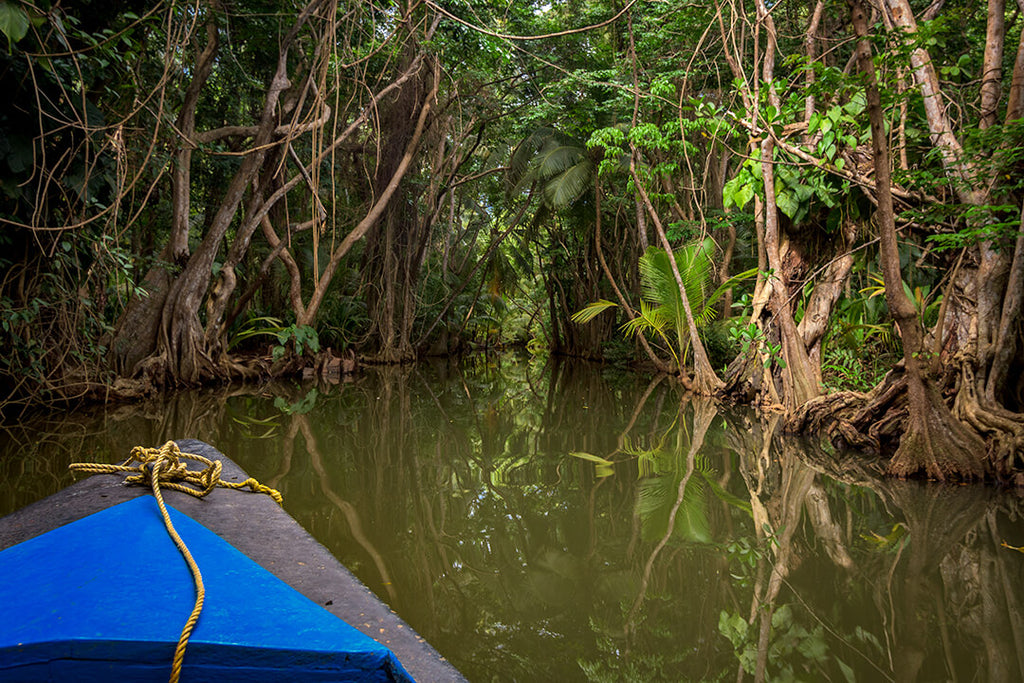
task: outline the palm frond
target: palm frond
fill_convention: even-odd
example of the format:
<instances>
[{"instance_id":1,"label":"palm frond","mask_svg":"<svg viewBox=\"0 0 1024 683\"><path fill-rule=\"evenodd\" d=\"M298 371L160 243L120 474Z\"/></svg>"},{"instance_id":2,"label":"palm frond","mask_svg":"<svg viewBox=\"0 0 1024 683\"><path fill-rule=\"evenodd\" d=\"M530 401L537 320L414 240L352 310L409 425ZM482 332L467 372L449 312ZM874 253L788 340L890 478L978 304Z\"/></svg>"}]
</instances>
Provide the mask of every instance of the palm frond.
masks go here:
<instances>
[{"instance_id":1,"label":"palm frond","mask_svg":"<svg viewBox=\"0 0 1024 683\"><path fill-rule=\"evenodd\" d=\"M756 267L737 274L729 278L716 289L708 298L705 304L706 307L710 308L728 291L740 283L756 276L758 271Z\"/></svg>"},{"instance_id":2,"label":"palm frond","mask_svg":"<svg viewBox=\"0 0 1024 683\"><path fill-rule=\"evenodd\" d=\"M533 164L537 171L538 177L545 180L557 176L586 158L585 149L577 145L566 143L553 137L548 139L539 151Z\"/></svg>"},{"instance_id":3,"label":"palm frond","mask_svg":"<svg viewBox=\"0 0 1024 683\"><path fill-rule=\"evenodd\" d=\"M570 206L578 200L593 183L594 163L587 157L583 157L574 164L570 166L556 176L548 178L543 190L543 196L546 203L554 209L560 209Z\"/></svg>"},{"instance_id":4,"label":"palm frond","mask_svg":"<svg viewBox=\"0 0 1024 683\"><path fill-rule=\"evenodd\" d=\"M534 130L517 146L512 154L505 177L506 191L510 196L520 193L528 186L541 186L543 204L556 211L573 205L591 185L596 167L594 160L590 156L583 144L547 126Z\"/></svg>"},{"instance_id":5,"label":"palm frond","mask_svg":"<svg viewBox=\"0 0 1024 683\"><path fill-rule=\"evenodd\" d=\"M651 247L639 260L642 296L652 302L669 307L673 310L674 318L681 323L685 320L679 288L666 253L663 249ZM688 302L696 318L707 308L705 298L712 271L712 260L713 244L710 239L686 245L676 250L673 255L682 279Z\"/></svg>"},{"instance_id":6,"label":"palm frond","mask_svg":"<svg viewBox=\"0 0 1024 683\"><path fill-rule=\"evenodd\" d=\"M636 317L624 324L621 329L629 338L645 332L651 332L662 334L671 321L666 308L661 306L655 306L641 299L640 309Z\"/></svg>"},{"instance_id":7,"label":"palm frond","mask_svg":"<svg viewBox=\"0 0 1024 683\"><path fill-rule=\"evenodd\" d=\"M618 304L602 299L588 304L583 308L571 316L571 320L579 324L585 324L589 322L604 311L618 306Z\"/></svg>"},{"instance_id":8,"label":"palm frond","mask_svg":"<svg viewBox=\"0 0 1024 683\"><path fill-rule=\"evenodd\" d=\"M506 186L510 193L515 189L530 183L534 180L527 177L532 166L535 155L554 134L554 130L548 127L540 127L527 136L514 150L506 174Z\"/></svg>"}]
</instances>

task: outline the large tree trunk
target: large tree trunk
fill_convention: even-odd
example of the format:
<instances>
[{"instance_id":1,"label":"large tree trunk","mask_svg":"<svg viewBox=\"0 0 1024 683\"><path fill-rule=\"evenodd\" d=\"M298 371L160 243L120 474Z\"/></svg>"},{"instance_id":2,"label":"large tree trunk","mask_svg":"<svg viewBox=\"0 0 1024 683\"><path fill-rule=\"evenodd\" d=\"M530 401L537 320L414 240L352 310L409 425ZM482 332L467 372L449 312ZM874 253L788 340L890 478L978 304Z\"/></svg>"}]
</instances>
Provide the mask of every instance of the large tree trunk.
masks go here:
<instances>
[{"instance_id":1,"label":"large tree trunk","mask_svg":"<svg viewBox=\"0 0 1024 683\"><path fill-rule=\"evenodd\" d=\"M887 301L903 336L905 362L869 395L834 395L815 401L791 423L790 428L826 425L833 440L883 450L897 438L900 443L889 469L900 476L922 471L935 478L976 477L986 473L1024 486L1024 402L1019 375L1024 365L1021 341L1021 310L1024 300L1024 238L994 237L967 248L951 274L931 348L926 350L919 322L905 297L888 290L899 286L898 254L887 226L892 212L881 115L860 0L851 3L859 39L858 56L871 83L868 90L875 144L875 160ZM915 82L924 100L924 109L931 137L953 189L963 204L982 207L994 197L999 204L1020 201L1000 187L1004 148L993 149L991 178L979 173L985 168L973 165L954 134L930 56L919 43L910 52ZM996 77L1002 19L995 1L990 6L983 90L981 127L988 127L999 97L991 82ZM1024 115L1024 31L1013 69L1005 120L1013 123ZM918 29L906 0L885 0L894 26L913 35ZM939 355L930 363L934 373L946 366L945 386L956 394L950 413L924 359L931 352ZM986 228L984 211L966 219L970 228Z\"/></svg>"},{"instance_id":2,"label":"large tree trunk","mask_svg":"<svg viewBox=\"0 0 1024 683\"><path fill-rule=\"evenodd\" d=\"M121 375L132 374L139 363L153 352L156 346L162 311L174 278L171 269L187 261L189 254L190 201L191 191L190 172L193 147L192 136L195 131L196 110L200 93L209 76L218 51L219 37L213 8L207 8L207 43L197 57L193 72L175 126L180 135L177 139L178 149L172 174L172 216L170 236L156 263L144 277L141 288L146 294L133 299L118 322L108 358L111 367Z\"/></svg>"},{"instance_id":3,"label":"large tree trunk","mask_svg":"<svg viewBox=\"0 0 1024 683\"><path fill-rule=\"evenodd\" d=\"M376 346L374 356L379 362L396 363L412 361L416 356L411 337L411 328L416 308L416 298L412 295L417 283L418 248L430 226L419 214L421 194L405 182L401 182L381 218L368 234L362 274L370 323L370 335ZM416 129L419 110L431 104L424 101L424 91L430 87L430 79L439 75L420 71L420 78L408 81L381 114L381 130L383 137L377 162L377 174L374 180L374 195L379 196L386 189L403 157L407 141Z\"/></svg>"},{"instance_id":4,"label":"large tree trunk","mask_svg":"<svg viewBox=\"0 0 1024 683\"><path fill-rule=\"evenodd\" d=\"M852 249L857 233L857 222L844 217L840 230L841 238L837 246L837 253L826 265L822 274L816 283L805 308L804 315L797 328L803 341L816 380L820 385L821 379L822 342L827 332L832 310L842 295L853 266L853 256Z\"/></svg>"},{"instance_id":5,"label":"large tree trunk","mask_svg":"<svg viewBox=\"0 0 1024 683\"><path fill-rule=\"evenodd\" d=\"M418 149L428 117L437 93L438 79L434 78L432 89L425 97L419 113L415 127L410 138L406 141L404 152L387 183L366 215L346 236L332 252L330 260L319 278L306 308L298 317L297 324L308 325L314 321L333 277L342 260L356 243L364 237L377 223L384 213L410 167ZM415 70L406 70L405 74L394 85L404 82L405 78L417 72L422 59L414 60Z\"/></svg>"},{"instance_id":6,"label":"large tree trunk","mask_svg":"<svg viewBox=\"0 0 1024 683\"><path fill-rule=\"evenodd\" d=\"M1019 354L1020 329L1002 328L1002 321L1015 319L1020 313L1007 307L1007 303L1020 309L1013 288L1018 286L1011 273L1011 256L1016 256L1016 250L1007 240L985 239L978 244L973 289L974 301L968 301L964 311L955 311L954 319L968 324L967 331L948 326L947 335L965 338L967 342L956 359L960 366L959 388L954 408L956 415L986 437L990 462L1000 476L1022 476L1011 474L1024 450L1024 406L1018 399L1004 405L995 399L996 393L1006 398L1005 378L1010 376L1010 367L1022 360ZM910 52L915 79L924 100L926 116L933 144L939 149L945 169L962 202L978 207L993 200L1019 202L1017 198L1000 196L1000 177L987 177L971 164L954 134L944 104L934 66L926 49L919 45ZM998 2L994 0L989 6L982 92L982 128L990 126L994 120L1000 87L995 81L999 76L1005 26ZM1005 119L1010 124L1024 115L1024 36L1023 30L1015 60ZM886 0L896 26L912 35L918 29L907 0ZM985 218L973 218L971 227L982 228ZM993 158L998 161L1004 151L1000 148L993 151Z\"/></svg>"},{"instance_id":7,"label":"large tree trunk","mask_svg":"<svg viewBox=\"0 0 1024 683\"><path fill-rule=\"evenodd\" d=\"M270 81L258 124L251 132L253 136L252 150L246 155L228 185L203 240L182 271L168 286L164 303L138 301L131 306L121 326L126 339L137 339L133 355L149 355L149 370L159 379L175 383L194 383L215 375L216 369L205 348L203 327L198 312L210 283L215 258L249 186L262 167L275 132L276 116L280 95L290 84L288 77L288 51L304 26L326 0L312 0L299 13L289 32L282 40L275 71ZM196 78L190 87L182 114L186 128L194 128L195 105L204 79L210 67L201 63L197 65ZM178 217L187 225L187 215L180 213L188 208L181 196L189 190L182 184L188 181L187 169L182 169L174 180ZM149 317L158 312L160 316L154 343L148 335ZM211 42L199 59L211 61L217 44L211 32ZM180 248L181 229L173 233L167 249ZM191 154L182 154L178 163L189 164ZM138 325L138 329L126 328L126 323ZM140 335L139 329L147 331L144 339ZM182 144L193 144L191 138ZM126 361L120 365L128 370ZM152 343L147 349L141 345Z\"/></svg>"},{"instance_id":8,"label":"large tree trunk","mask_svg":"<svg viewBox=\"0 0 1024 683\"><path fill-rule=\"evenodd\" d=\"M785 270L782 263L779 223L779 214L775 203L774 172L774 144L770 136L766 136L761 145L763 177L765 189L765 249L770 270L774 277L764 284L769 289L769 306L764 310L772 312L771 319L764 321L766 327L770 327L772 319L778 328L781 350L782 367L778 369L781 376L780 398L787 411L793 411L820 393L817 379L818 374L812 366L802 337L797 328L792 312L790 291L785 278Z\"/></svg>"},{"instance_id":9,"label":"large tree trunk","mask_svg":"<svg viewBox=\"0 0 1024 683\"><path fill-rule=\"evenodd\" d=\"M861 0L850 0L852 20L858 39L856 50L858 65L865 78L867 106L870 119L876 190L878 205L876 217L880 233L881 263L884 277L886 302L903 338L904 366L908 382L908 421L898 448L890 463L890 471L902 477L924 471L930 477L942 480L959 477L974 478L983 474L980 457L984 452L984 444L978 436L965 428L952 414L928 376L924 356L925 351L924 336L915 308L903 290L890 183L890 162L881 106L868 39L867 19Z\"/></svg>"},{"instance_id":10,"label":"large tree trunk","mask_svg":"<svg viewBox=\"0 0 1024 683\"><path fill-rule=\"evenodd\" d=\"M818 381L819 372L812 365L802 336L797 329L790 302L790 291L785 279L785 271L781 259L781 243L779 237L779 214L775 202L774 169L774 140L771 134L766 134L761 146L761 158L765 191L765 246L769 267L775 275L775 279L771 284L771 308L778 325L781 337L782 355L785 365L781 368L782 384L781 398L787 411L792 411L820 393ZM757 0L758 21L763 25L766 35L762 79L768 86L768 94L771 105L778 111L782 109L773 83L774 77L775 53L777 36L774 21L763 0Z\"/></svg>"}]
</instances>

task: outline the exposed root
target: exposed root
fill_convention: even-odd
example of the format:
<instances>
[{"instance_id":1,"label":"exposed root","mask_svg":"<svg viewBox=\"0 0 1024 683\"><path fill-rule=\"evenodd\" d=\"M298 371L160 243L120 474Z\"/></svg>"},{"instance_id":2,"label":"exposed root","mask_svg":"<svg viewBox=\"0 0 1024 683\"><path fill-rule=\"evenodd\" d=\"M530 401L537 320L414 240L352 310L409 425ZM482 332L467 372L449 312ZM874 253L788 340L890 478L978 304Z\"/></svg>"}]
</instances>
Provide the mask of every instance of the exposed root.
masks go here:
<instances>
[{"instance_id":1,"label":"exposed root","mask_svg":"<svg viewBox=\"0 0 1024 683\"><path fill-rule=\"evenodd\" d=\"M882 382L869 393L848 391L817 397L809 401L788 418L784 426L785 431L792 433L810 433L823 434L837 447L855 448L877 454L892 452L896 447L904 430L907 415L906 378L899 368L888 374Z\"/></svg>"},{"instance_id":2,"label":"exposed root","mask_svg":"<svg viewBox=\"0 0 1024 683\"><path fill-rule=\"evenodd\" d=\"M933 387L925 385L920 408L910 411L910 417L897 449L888 466L888 472L899 477L907 477L916 475L923 471L929 478L941 481L983 479L986 473L986 445L979 436L954 417Z\"/></svg>"},{"instance_id":3,"label":"exposed root","mask_svg":"<svg viewBox=\"0 0 1024 683\"><path fill-rule=\"evenodd\" d=\"M984 438L987 446L986 457L997 479L1018 486L1024 486L1024 415L1008 411L998 406L992 406L987 404L977 390L973 370L969 364L963 364L961 386L954 403L953 412L958 419L969 426Z\"/></svg>"},{"instance_id":4,"label":"exposed root","mask_svg":"<svg viewBox=\"0 0 1024 683\"><path fill-rule=\"evenodd\" d=\"M791 433L820 434L838 448L852 448L883 456L893 455L885 470L891 475L904 478L920 475L941 481L974 480L988 477L1024 487L1024 417L1003 409L986 406L980 401L969 372L961 378L953 410L949 410L937 388L923 388L915 424L909 406L908 379L901 367L897 367L870 393L842 392L816 398L808 402L787 420L784 430Z\"/></svg>"},{"instance_id":5,"label":"exposed root","mask_svg":"<svg viewBox=\"0 0 1024 683\"><path fill-rule=\"evenodd\" d=\"M752 348L746 353L737 355L727 368L724 386L720 388L717 394L722 399L735 404L754 404L761 391L765 378L765 369L762 363L758 362L756 351Z\"/></svg>"}]
</instances>

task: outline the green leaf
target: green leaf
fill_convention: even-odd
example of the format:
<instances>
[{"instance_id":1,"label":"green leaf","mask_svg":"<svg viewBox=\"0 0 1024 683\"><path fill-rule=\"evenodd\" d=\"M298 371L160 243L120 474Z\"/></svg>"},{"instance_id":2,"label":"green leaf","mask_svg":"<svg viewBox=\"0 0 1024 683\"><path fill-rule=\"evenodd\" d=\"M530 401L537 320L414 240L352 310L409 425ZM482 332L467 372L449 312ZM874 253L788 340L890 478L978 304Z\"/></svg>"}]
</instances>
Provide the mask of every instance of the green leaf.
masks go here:
<instances>
[{"instance_id":1,"label":"green leaf","mask_svg":"<svg viewBox=\"0 0 1024 683\"><path fill-rule=\"evenodd\" d=\"M733 645L737 649L744 645L747 635L749 624L738 614L730 614L723 610L720 612L718 628L719 632L728 639Z\"/></svg>"},{"instance_id":2,"label":"green leaf","mask_svg":"<svg viewBox=\"0 0 1024 683\"><path fill-rule=\"evenodd\" d=\"M753 197L755 192L752 183L747 183L738 188L734 198L734 202L737 208L742 209Z\"/></svg>"},{"instance_id":3,"label":"green leaf","mask_svg":"<svg viewBox=\"0 0 1024 683\"><path fill-rule=\"evenodd\" d=\"M589 159L584 158L558 175L549 179L544 188L544 199L553 209L561 209L569 206L578 200L591 185L595 167L594 163Z\"/></svg>"},{"instance_id":4,"label":"green leaf","mask_svg":"<svg viewBox=\"0 0 1024 683\"><path fill-rule=\"evenodd\" d=\"M584 460L596 463L599 465L608 466L614 466L613 462L599 456L584 452L570 452L569 455Z\"/></svg>"},{"instance_id":5,"label":"green leaf","mask_svg":"<svg viewBox=\"0 0 1024 683\"><path fill-rule=\"evenodd\" d=\"M28 31L29 25L29 18L27 13L21 8L6 0L0 0L0 32L4 33L8 39L8 45L11 46L24 38Z\"/></svg>"},{"instance_id":6,"label":"green leaf","mask_svg":"<svg viewBox=\"0 0 1024 683\"><path fill-rule=\"evenodd\" d=\"M821 115L815 111L811 116L808 122L808 129L807 133L809 136L815 134L821 125Z\"/></svg>"},{"instance_id":7,"label":"green leaf","mask_svg":"<svg viewBox=\"0 0 1024 683\"><path fill-rule=\"evenodd\" d=\"M779 210L783 212L788 217L793 219L800 208L798 200L794 193L787 188L780 187L776 196L776 204Z\"/></svg>"},{"instance_id":8,"label":"green leaf","mask_svg":"<svg viewBox=\"0 0 1024 683\"><path fill-rule=\"evenodd\" d=\"M723 201L725 209L733 206L742 209L753 197L755 192L752 175L744 170L739 173L725 184L723 188Z\"/></svg>"},{"instance_id":9,"label":"green leaf","mask_svg":"<svg viewBox=\"0 0 1024 683\"><path fill-rule=\"evenodd\" d=\"M582 309L571 316L571 320L579 324L585 324L589 322L602 312L611 308L617 307L617 304L603 299L588 304Z\"/></svg>"}]
</instances>

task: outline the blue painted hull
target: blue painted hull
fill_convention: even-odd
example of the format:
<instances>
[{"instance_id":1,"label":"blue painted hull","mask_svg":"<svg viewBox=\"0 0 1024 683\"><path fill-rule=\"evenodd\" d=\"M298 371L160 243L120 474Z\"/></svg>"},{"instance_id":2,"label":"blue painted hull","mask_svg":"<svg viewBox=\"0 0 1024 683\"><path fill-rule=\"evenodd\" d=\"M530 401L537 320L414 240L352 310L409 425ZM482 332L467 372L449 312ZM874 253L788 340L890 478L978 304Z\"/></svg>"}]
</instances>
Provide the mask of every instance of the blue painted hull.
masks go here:
<instances>
[{"instance_id":1,"label":"blue painted hull","mask_svg":"<svg viewBox=\"0 0 1024 683\"><path fill-rule=\"evenodd\" d=\"M0 681L138 681L167 680L176 643L194 602L193 582L187 567L166 532L154 498L143 495L0 551ZM288 586L201 524L171 508L173 522L201 568L206 586L206 603L185 655L181 681L412 681L390 649L364 635Z\"/></svg>"}]
</instances>

